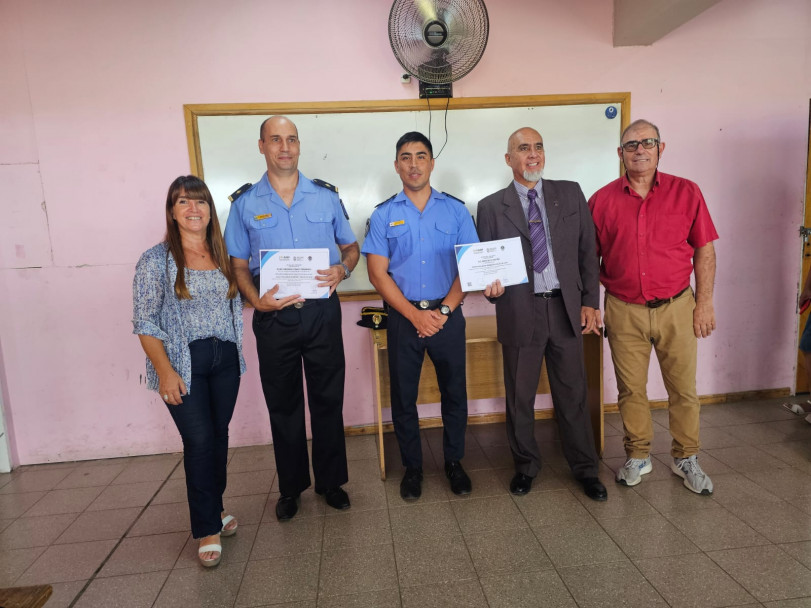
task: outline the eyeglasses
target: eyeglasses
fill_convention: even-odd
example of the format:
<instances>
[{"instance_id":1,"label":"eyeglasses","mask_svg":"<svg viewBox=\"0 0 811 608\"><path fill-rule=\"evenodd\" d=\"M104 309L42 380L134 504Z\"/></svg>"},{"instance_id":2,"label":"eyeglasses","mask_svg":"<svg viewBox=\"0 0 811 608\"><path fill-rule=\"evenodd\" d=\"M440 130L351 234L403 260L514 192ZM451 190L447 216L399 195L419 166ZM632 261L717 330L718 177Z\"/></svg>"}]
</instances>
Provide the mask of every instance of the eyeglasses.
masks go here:
<instances>
[{"instance_id":1,"label":"eyeglasses","mask_svg":"<svg viewBox=\"0 0 811 608\"><path fill-rule=\"evenodd\" d=\"M644 149L651 149L659 144L659 140L655 138L647 138L642 140L633 140L626 142L621 145L622 149L627 152L633 152L637 150L640 144L641 144Z\"/></svg>"}]
</instances>

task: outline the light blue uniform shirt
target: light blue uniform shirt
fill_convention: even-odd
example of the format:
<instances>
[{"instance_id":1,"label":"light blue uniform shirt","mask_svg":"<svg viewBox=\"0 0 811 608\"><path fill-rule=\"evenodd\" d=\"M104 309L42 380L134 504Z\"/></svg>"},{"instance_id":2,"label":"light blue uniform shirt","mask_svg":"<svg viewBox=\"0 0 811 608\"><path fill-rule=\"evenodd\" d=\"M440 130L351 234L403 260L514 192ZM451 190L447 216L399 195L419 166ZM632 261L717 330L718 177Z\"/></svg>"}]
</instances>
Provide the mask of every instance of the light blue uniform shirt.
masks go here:
<instances>
[{"instance_id":1,"label":"light blue uniform shirt","mask_svg":"<svg viewBox=\"0 0 811 608\"><path fill-rule=\"evenodd\" d=\"M229 255L241 259L249 260L249 268L252 275L259 275L259 249L294 249L329 248L331 265L339 264L342 260L337 244L346 245L356 241L337 194L331 190L318 186L299 172L299 179L290 208L269 184L267 173L232 204L224 234Z\"/></svg>"},{"instance_id":2,"label":"light blue uniform shirt","mask_svg":"<svg viewBox=\"0 0 811 608\"><path fill-rule=\"evenodd\" d=\"M376 207L370 219L369 230L362 248L363 255L374 254L389 258L389 273L405 297L412 301L441 299L446 295L458 274L454 246L458 244L479 243L471 215L461 201L432 189L430 197L423 211L419 211L403 191Z\"/></svg>"},{"instance_id":3,"label":"light blue uniform shirt","mask_svg":"<svg viewBox=\"0 0 811 608\"><path fill-rule=\"evenodd\" d=\"M543 192L542 181L540 181L536 184L535 189L538 195L536 201L540 211L546 236L546 244L549 262L545 269L540 273L534 270L534 289L535 293L540 293L549 291L560 288L560 283L557 276L552 249L552 241L550 233L548 217L546 211ZM529 189L516 181L513 181L520 200L525 216L528 222L529 204L529 199L527 195Z\"/></svg>"}]
</instances>

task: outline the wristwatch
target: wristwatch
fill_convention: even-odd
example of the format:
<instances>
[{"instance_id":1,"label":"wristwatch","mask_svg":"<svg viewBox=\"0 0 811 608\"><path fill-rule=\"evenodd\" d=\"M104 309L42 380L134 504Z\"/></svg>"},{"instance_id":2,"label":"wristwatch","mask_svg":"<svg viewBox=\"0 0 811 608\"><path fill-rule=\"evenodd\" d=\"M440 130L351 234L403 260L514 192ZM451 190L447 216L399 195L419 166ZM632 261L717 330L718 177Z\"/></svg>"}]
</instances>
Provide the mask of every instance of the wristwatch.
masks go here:
<instances>
[{"instance_id":1,"label":"wristwatch","mask_svg":"<svg viewBox=\"0 0 811 608\"><path fill-rule=\"evenodd\" d=\"M450 316L452 311L448 305L442 304L439 308L439 310L441 314L446 316Z\"/></svg>"},{"instance_id":2,"label":"wristwatch","mask_svg":"<svg viewBox=\"0 0 811 608\"><path fill-rule=\"evenodd\" d=\"M348 279L351 275L351 271L345 263L341 262L341 264L344 269L345 273L344 280Z\"/></svg>"}]
</instances>

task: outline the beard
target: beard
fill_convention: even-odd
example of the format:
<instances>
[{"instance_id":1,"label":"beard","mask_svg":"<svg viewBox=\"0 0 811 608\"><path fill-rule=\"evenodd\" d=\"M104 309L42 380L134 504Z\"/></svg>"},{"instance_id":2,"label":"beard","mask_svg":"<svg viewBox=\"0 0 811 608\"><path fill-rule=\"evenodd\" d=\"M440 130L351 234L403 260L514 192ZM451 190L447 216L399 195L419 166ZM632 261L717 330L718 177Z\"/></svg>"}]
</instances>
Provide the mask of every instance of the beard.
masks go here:
<instances>
[{"instance_id":1,"label":"beard","mask_svg":"<svg viewBox=\"0 0 811 608\"><path fill-rule=\"evenodd\" d=\"M536 182L542 179L543 174L543 170L532 171L534 172L526 171L523 172L523 178L528 182Z\"/></svg>"}]
</instances>

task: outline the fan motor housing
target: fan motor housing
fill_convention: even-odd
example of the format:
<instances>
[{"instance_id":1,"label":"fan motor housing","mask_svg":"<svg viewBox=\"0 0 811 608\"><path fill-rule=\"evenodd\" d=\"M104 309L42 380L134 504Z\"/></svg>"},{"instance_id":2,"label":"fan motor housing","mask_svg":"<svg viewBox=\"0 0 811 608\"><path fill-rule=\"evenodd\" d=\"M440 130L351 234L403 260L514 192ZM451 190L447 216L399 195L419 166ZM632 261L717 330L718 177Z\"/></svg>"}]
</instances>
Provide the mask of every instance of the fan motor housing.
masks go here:
<instances>
[{"instance_id":1,"label":"fan motor housing","mask_svg":"<svg viewBox=\"0 0 811 608\"><path fill-rule=\"evenodd\" d=\"M423 30L423 37L426 43L433 48L437 48L443 45L447 39L448 35L448 29L445 23L438 20L432 20L426 24Z\"/></svg>"}]
</instances>

